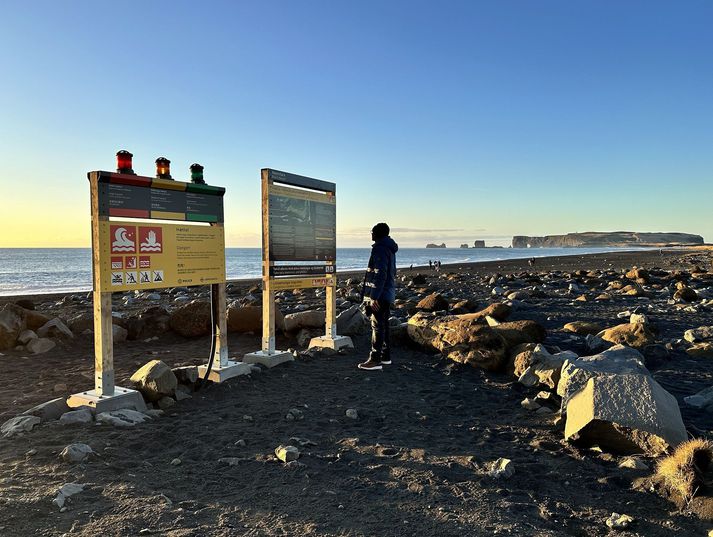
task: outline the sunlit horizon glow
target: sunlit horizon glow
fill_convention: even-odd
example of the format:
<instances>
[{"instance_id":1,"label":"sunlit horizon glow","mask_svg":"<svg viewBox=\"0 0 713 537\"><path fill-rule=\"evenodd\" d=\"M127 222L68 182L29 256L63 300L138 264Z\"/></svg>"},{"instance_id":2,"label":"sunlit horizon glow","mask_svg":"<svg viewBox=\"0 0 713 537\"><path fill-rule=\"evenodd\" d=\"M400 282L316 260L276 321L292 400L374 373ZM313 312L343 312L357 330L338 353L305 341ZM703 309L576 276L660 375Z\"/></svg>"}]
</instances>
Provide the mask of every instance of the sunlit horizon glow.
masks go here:
<instances>
[{"instance_id":1,"label":"sunlit horizon glow","mask_svg":"<svg viewBox=\"0 0 713 537\"><path fill-rule=\"evenodd\" d=\"M260 247L260 168L270 167L337 183L337 246L367 247L371 225L386 220L402 247L424 247L429 241L455 247L484 238L489 245L508 245L513 235L541 235L591 231L688 232L713 242L713 120L713 3L693 0L684 4L654 1L608 2L498 2L456 1L445 4L417 1L339 3L324 1L227 2L193 3L158 1L117 6L83 0L72 2L12 2L3 8L4 30L0 36L0 57L4 76L0 91L0 148L3 166L3 192L0 202L0 247L90 247L88 170L114 170L116 150L130 149L138 175L153 175L155 157L168 156L175 179L189 180L191 162L204 164L206 182L224 186L227 247Z\"/></svg>"}]
</instances>

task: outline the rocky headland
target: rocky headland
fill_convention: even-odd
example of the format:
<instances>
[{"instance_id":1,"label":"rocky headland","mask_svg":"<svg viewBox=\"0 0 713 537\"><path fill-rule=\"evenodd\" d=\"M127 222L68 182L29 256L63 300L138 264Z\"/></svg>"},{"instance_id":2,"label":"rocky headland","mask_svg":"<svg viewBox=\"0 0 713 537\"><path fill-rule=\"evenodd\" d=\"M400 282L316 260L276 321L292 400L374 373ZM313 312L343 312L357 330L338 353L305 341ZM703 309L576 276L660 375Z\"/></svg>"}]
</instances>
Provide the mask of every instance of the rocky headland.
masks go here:
<instances>
[{"instance_id":1,"label":"rocky headland","mask_svg":"<svg viewBox=\"0 0 713 537\"><path fill-rule=\"evenodd\" d=\"M512 242L512 248L567 247L662 247L704 245L704 239L698 235L683 233L642 233L621 231L619 232L595 232L571 233L564 235L551 235L539 237L523 236L514 236Z\"/></svg>"}]
</instances>

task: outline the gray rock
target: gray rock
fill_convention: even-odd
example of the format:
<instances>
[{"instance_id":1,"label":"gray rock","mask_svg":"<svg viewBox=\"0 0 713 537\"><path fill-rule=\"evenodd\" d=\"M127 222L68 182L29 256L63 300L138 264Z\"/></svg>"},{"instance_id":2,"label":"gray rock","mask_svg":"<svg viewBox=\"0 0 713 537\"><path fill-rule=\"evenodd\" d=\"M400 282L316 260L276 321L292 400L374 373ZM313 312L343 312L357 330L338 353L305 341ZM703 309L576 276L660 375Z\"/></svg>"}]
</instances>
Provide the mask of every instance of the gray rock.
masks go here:
<instances>
[{"instance_id":1,"label":"gray rock","mask_svg":"<svg viewBox=\"0 0 713 537\"><path fill-rule=\"evenodd\" d=\"M41 418L34 416L20 415L7 420L0 428L0 434L7 439L17 434L31 431L34 427L41 422Z\"/></svg>"},{"instance_id":2,"label":"gray rock","mask_svg":"<svg viewBox=\"0 0 713 537\"><path fill-rule=\"evenodd\" d=\"M18 337L25 328L26 324L21 312L21 308L11 305L6 305L0 312L0 350L12 349L15 345Z\"/></svg>"},{"instance_id":3,"label":"gray rock","mask_svg":"<svg viewBox=\"0 0 713 537\"><path fill-rule=\"evenodd\" d=\"M337 327L337 333L340 335L354 336L366 333L369 327L369 322L359 305L354 305L338 314L336 321Z\"/></svg>"},{"instance_id":4,"label":"gray rock","mask_svg":"<svg viewBox=\"0 0 713 537\"><path fill-rule=\"evenodd\" d=\"M704 409L710 406L713 407L713 386L712 386L690 396L684 397L684 402L690 406L694 408L700 409Z\"/></svg>"},{"instance_id":5,"label":"gray rock","mask_svg":"<svg viewBox=\"0 0 713 537\"><path fill-rule=\"evenodd\" d=\"M44 353L49 351L55 348L56 344L52 339L42 337L44 338L38 338L32 339L26 344L26 348L28 352L35 355Z\"/></svg>"},{"instance_id":6,"label":"gray rock","mask_svg":"<svg viewBox=\"0 0 713 537\"><path fill-rule=\"evenodd\" d=\"M602 374L589 378L584 388L572 395L566 407L565 439L576 438L585 444L594 445L622 454L645 453L654 456L662 455L688 439L676 399L647 374L629 374Z\"/></svg>"},{"instance_id":7,"label":"gray rock","mask_svg":"<svg viewBox=\"0 0 713 537\"><path fill-rule=\"evenodd\" d=\"M183 366L181 367L177 367L172 369L179 383L187 384L191 385L196 383L199 375L197 366Z\"/></svg>"},{"instance_id":8,"label":"gray rock","mask_svg":"<svg viewBox=\"0 0 713 537\"><path fill-rule=\"evenodd\" d=\"M285 446L279 445L275 450L275 454L278 459L283 462L287 463L292 461L296 461L300 457L300 453L297 447L288 445L289 446Z\"/></svg>"},{"instance_id":9,"label":"gray rock","mask_svg":"<svg viewBox=\"0 0 713 537\"><path fill-rule=\"evenodd\" d=\"M325 324L325 311L311 311L303 311L286 315L284 318L286 332L292 332L304 328L324 328Z\"/></svg>"},{"instance_id":10,"label":"gray rock","mask_svg":"<svg viewBox=\"0 0 713 537\"><path fill-rule=\"evenodd\" d=\"M31 330L23 330L18 336L17 340L20 344L25 345L30 341L38 338L37 334Z\"/></svg>"},{"instance_id":11,"label":"gray rock","mask_svg":"<svg viewBox=\"0 0 713 537\"><path fill-rule=\"evenodd\" d=\"M78 463L83 462L88 459L90 455L95 453L89 445L81 443L74 443L65 447L60 454L59 457L66 462Z\"/></svg>"},{"instance_id":12,"label":"gray rock","mask_svg":"<svg viewBox=\"0 0 713 537\"><path fill-rule=\"evenodd\" d=\"M68 412L71 410L66 403L65 398L61 397L46 402L36 406L24 412L23 415L38 416L42 422L58 420L64 413Z\"/></svg>"},{"instance_id":13,"label":"gray rock","mask_svg":"<svg viewBox=\"0 0 713 537\"><path fill-rule=\"evenodd\" d=\"M128 337L128 330L116 324L112 324L112 332L113 342L116 343L126 341Z\"/></svg>"},{"instance_id":14,"label":"gray rock","mask_svg":"<svg viewBox=\"0 0 713 537\"><path fill-rule=\"evenodd\" d=\"M74 335L70 329L58 318L53 318L37 330L37 335L41 338L49 337L56 338L73 339Z\"/></svg>"},{"instance_id":15,"label":"gray rock","mask_svg":"<svg viewBox=\"0 0 713 537\"><path fill-rule=\"evenodd\" d=\"M513 463L510 459L504 458L500 458L490 464L490 467L487 473L490 477L501 479L508 479L514 475L515 468Z\"/></svg>"},{"instance_id":16,"label":"gray rock","mask_svg":"<svg viewBox=\"0 0 713 537\"><path fill-rule=\"evenodd\" d=\"M351 419L356 420L360 417L359 416L357 409L356 409L351 408L347 409L345 413L346 417L350 418Z\"/></svg>"},{"instance_id":17,"label":"gray rock","mask_svg":"<svg viewBox=\"0 0 713 537\"><path fill-rule=\"evenodd\" d=\"M92 413L89 409L83 408L82 409L66 412L59 418L59 422L64 425L84 424L89 423L93 421L93 417Z\"/></svg>"},{"instance_id":18,"label":"gray rock","mask_svg":"<svg viewBox=\"0 0 713 537\"><path fill-rule=\"evenodd\" d=\"M64 485L59 489L56 497L53 501L53 505L54 504L61 509L64 505L67 499L76 494L83 491L85 486L87 486L83 484L69 483Z\"/></svg>"},{"instance_id":19,"label":"gray rock","mask_svg":"<svg viewBox=\"0 0 713 537\"><path fill-rule=\"evenodd\" d=\"M97 416L97 422L104 423L119 427L130 427L140 423L142 423L150 418L147 414L133 410L127 409L113 411L100 413Z\"/></svg>"},{"instance_id":20,"label":"gray rock","mask_svg":"<svg viewBox=\"0 0 713 537\"><path fill-rule=\"evenodd\" d=\"M156 403L158 407L162 410L166 410L171 407L175 405L176 401L176 400L171 397L170 397L165 396L160 399Z\"/></svg>"}]
</instances>

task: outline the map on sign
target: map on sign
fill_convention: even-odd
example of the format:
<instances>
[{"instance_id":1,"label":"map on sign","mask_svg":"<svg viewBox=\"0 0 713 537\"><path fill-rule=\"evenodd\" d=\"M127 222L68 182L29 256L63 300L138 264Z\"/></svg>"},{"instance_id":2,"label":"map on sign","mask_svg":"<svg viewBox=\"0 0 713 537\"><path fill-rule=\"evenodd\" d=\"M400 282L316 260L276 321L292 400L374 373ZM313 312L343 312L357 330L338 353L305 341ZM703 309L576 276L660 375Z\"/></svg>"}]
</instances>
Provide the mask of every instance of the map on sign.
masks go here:
<instances>
[{"instance_id":1,"label":"map on sign","mask_svg":"<svg viewBox=\"0 0 713 537\"><path fill-rule=\"evenodd\" d=\"M225 282L224 229L220 226L143 223L128 221L99 221L99 247L100 291L108 292L210 284Z\"/></svg>"},{"instance_id":2,"label":"map on sign","mask_svg":"<svg viewBox=\"0 0 713 537\"><path fill-rule=\"evenodd\" d=\"M269 227L269 249L271 261L333 261L336 257L336 205L334 195L314 192L270 184L269 191L268 221Z\"/></svg>"}]
</instances>

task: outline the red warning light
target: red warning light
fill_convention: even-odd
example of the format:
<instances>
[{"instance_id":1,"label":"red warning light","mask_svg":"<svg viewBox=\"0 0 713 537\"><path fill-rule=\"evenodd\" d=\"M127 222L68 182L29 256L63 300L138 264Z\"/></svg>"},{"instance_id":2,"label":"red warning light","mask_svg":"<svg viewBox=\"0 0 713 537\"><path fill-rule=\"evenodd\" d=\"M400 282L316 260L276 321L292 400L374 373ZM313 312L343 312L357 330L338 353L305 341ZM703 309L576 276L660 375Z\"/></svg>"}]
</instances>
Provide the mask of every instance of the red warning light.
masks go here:
<instances>
[{"instance_id":1,"label":"red warning light","mask_svg":"<svg viewBox=\"0 0 713 537\"><path fill-rule=\"evenodd\" d=\"M123 174L134 174L132 163L133 154L125 150L121 150L116 153L117 161L117 172Z\"/></svg>"}]
</instances>

